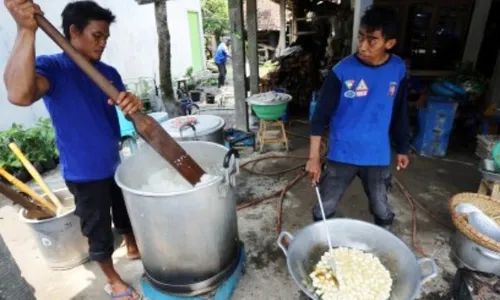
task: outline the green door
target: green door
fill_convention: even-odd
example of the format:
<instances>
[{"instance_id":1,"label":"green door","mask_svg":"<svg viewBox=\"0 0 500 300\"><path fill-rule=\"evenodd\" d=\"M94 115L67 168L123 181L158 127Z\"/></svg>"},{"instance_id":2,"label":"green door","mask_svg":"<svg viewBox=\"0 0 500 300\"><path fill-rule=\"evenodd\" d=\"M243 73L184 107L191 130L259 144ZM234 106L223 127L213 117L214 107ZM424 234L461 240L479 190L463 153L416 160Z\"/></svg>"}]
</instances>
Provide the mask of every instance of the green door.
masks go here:
<instances>
[{"instance_id":1,"label":"green door","mask_svg":"<svg viewBox=\"0 0 500 300\"><path fill-rule=\"evenodd\" d=\"M199 14L196 12L188 12L188 16L189 34L191 49L192 62L192 66L194 71L200 71L204 69L203 64L203 51L201 41Z\"/></svg>"}]
</instances>

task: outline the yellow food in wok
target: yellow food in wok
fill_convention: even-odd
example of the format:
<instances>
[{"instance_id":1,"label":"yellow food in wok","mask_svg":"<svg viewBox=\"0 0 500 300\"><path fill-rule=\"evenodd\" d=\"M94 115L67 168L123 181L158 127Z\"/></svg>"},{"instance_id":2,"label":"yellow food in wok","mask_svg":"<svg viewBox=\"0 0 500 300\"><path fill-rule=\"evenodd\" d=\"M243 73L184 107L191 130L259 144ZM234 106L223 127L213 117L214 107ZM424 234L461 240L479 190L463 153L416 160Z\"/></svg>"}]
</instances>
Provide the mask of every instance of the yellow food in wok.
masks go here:
<instances>
[{"instance_id":1,"label":"yellow food in wok","mask_svg":"<svg viewBox=\"0 0 500 300\"><path fill-rule=\"evenodd\" d=\"M360 250L348 248L336 248L325 253L317 264L314 270L310 275L317 295L323 300L387 300L390 296L392 281L389 271L385 268L377 257L372 254L364 252ZM333 274L329 262L332 258L336 261L336 275L338 282L338 286Z\"/></svg>"}]
</instances>

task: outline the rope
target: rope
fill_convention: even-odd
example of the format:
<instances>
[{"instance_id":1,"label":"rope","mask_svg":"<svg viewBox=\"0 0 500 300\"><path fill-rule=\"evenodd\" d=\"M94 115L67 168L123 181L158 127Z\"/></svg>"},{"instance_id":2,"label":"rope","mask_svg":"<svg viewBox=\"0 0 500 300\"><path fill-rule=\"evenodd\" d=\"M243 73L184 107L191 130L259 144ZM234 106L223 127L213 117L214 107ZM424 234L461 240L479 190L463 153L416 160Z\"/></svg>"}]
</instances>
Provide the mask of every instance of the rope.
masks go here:
<instances>
[{"instance_id":1,"label":"rope","mask_svg":"<svg viewBox=\"0 0 500 300\"><path fill-rule=\"evenodd\" d=\"M441 218L432 213L423 205L419 201L415 200L402 183L397 178L393 176L394 181L410 205L412 212L412 245L417 252L423 256L427 256L425 252L418 243L417 212L417 207L425 213L435 222L448 230L453 231L453 227L441 221ZM287 193L293 186L307 175L306 171L300 171L293 180L288 181L283 188L267 195L250 201L237 206L237 211L258 205L262 203L266 203L272 199L278 199L278 203L276 207L276 230L278 234L281 232L282 224L282 216L283 202ZM271 159L297 159L308 160L307 156L285 155L271 155L257 158L253 160L244 163L240 167L251 174L261 176L279 176L305 167L306 163L301 163L289 168L283 170L272 172L262 172L254 170L256 165L263 161ZM326 144L322 141L321 157L326 160ZM288 135L304 139L309 139L309 137L292 133L287 130ZM298 123L307 124L307 121L297 120L293 120L289 123L295 122Z\"/></svg>"}]
</instances>

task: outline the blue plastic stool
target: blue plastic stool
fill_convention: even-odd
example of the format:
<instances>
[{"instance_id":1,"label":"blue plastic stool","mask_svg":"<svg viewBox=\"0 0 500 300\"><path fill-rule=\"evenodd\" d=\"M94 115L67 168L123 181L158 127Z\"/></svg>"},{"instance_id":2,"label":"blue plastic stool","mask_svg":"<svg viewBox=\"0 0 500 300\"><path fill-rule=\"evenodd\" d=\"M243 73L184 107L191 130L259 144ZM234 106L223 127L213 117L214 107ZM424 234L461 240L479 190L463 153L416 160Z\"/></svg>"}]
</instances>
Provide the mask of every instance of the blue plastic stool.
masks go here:
<instances>
[{"instance_id":1,"label":"blue plastic stool","mask_svg":"<svg viewBox=\"0 0 500 300\"><path fill-rule=\"evenodd\" d=\"M245 272L246 264L246 255L244 247L242 243L241 250L238 264L232 274L216 288L216 290L211 292L211 297L204 296L190 297L182 297L163 293L154 287L144 275L141 279L139 283L146 299L155 300L226 300L230 300L233 293L236 288L239 281Z\"/></svg>"},{"instance_id":2,"label":"blue plastic stool","mask_svg":"<svg viewBox=\"0 0 500 300\"><path fill-rule=\"evenodd\" d=\"M117 112L119 122L121 138L121 147L128 145L133 155L136 152L138 148L137 144L137 140L138 136L134 127L133 123L126 119L126 118L122 112L118 107L115 107ZM168 120L168 114L165 112L157 112L149 114L152 117L158 122L161 123Z\"/></svg>"}]
</instances>

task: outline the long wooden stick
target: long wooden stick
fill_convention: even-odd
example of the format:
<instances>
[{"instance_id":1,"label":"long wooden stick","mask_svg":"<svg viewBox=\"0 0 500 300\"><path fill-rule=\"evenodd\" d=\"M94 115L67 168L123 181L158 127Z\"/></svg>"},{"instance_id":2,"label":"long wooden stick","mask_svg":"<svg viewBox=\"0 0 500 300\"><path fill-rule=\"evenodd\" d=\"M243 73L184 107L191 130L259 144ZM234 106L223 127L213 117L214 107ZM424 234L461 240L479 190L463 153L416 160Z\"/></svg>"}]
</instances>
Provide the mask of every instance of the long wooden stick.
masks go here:
<instances>
[{"instance_id":1,"label":"long wooden stick","mask_svg":"<svg viewBox=\"0 0 500 300\"><path fill-rule=\"evenodd\" d=\"M28 186L16 178L11 174L4 169L0 167L0 175L2 176L13 185L20 189L19 190L23 192L32 198L35 202L49 211L55 215L57 212L57 208L49 201L48 201L38 194Z\"/></svg>"},{"instance_id":2,"label":"long wooden stick","mask_svg":"<svg viewBox=\"0 0 500 300\"><path fill-rule=\"evenodd\" d=\"M27 214L30 218L36 218L43 219L53 217L56 215L49 210L43 207L37 205L29 200L19 193L15 191L8 186L1 182L0 183L0 193L7 197L15 203L20 205L26 210Z\"/></svg>"},{"instance_id":3,"label":"long wooden stick","mask_svg":"<svg viewBox=\"0 0 500 300\"><path fill-rule=\"evenodd\" d=\"M205 172L167 132L151 117L140 112L136 112L128 116L134 125L137 133L163 157L189 182L194 185L200 181L201 177ZM82 70L85 73L93 80L110 99L116 100L120 92L88 61L81 55L51 23L43 15L36 15L35 17L39 26Z\"/></svg>"},{"instance_id":4,"label":"long wooden stick","mask_svg":"<svg viewBox=\"0 0 500 300\"><path fill-rule=\"evenodd\" d=\"M34 179L39 185L48 197L55 205L58 209L62 209L64 207L60 201L54 194L50 189L36 169L26 157L19 147L18 147L16 143L11 143L8 145L11 150L21 162Z\"/></svg>"}]
</instances>

